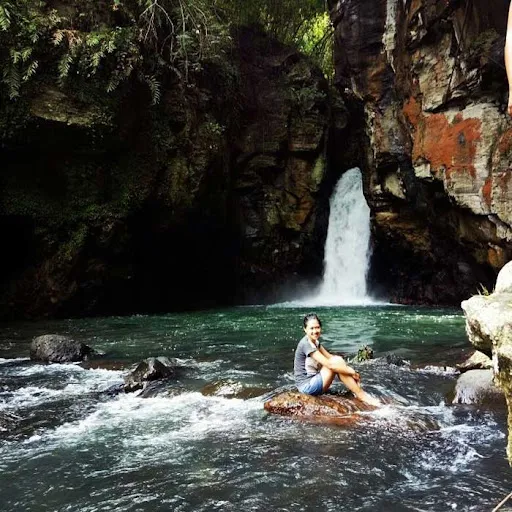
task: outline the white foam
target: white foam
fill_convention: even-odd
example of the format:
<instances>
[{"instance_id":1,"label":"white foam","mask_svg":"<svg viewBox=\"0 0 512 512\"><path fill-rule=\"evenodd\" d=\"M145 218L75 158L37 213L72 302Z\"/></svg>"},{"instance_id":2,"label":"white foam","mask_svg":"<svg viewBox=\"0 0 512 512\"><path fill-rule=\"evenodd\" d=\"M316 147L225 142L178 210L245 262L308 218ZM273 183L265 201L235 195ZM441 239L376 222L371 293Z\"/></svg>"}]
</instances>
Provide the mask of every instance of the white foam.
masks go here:
<instances>
[{"instance_id":1,"label":"white foam","mask_svg":"<svg viewBox=\"0 0 512 512\"><path fill-rule=\"evenodd\" d=\"M22 407L31 407L40 403L50 401L62 396L62 391L58 390L41 387L29 386L18 390L15 392L0 392L0 410L15 409Z\"/></svg>"},{"instance_id":2,"label":"white foam","mask_svg":"<svg viewBox=\"0 0 512 512\"><path fill-rule=\"evenodd\" d=\"M30 358L0 358L0 365L3 364L9 364L15 362L21 362L30 360Z\"/></svg>"},{"instance_id":3,"label":"white foam","mask_svg":"<svg viewBox=\"0 0 512 512\"><path fill-rule=\"evenodd\" d=\"M16 409L36 406L40 404L75 396L80 396L87 393L104 391L113 386L121 383L123 372L100 369L86 370L78 366L68 365L37 366L21 370L34 370L27 375L39 374L43 368L53 375L55 381L55 374L62 373L58 382L59 386L51 388L46 386L27 386L12 391L8 389L0 392L0 410ZM25 371L21 371L17 376L26 376Z\"/></svg>"},{"instance_id":4,"label":"white foam","mask_svg":"<svg viewBox=\"0 0 512 512\"><path fill-rule=\"evenodd\" d=\"M82 367L78 366L77 367L78 363L73 364L69 363L63 363L59 364L37 364L29 366L19 367L14 369L10 374L26 377L41 374L56 374L66 372L81 371L85 371Z\"/></svg>"},{"instance_id":5,"label":"white foam","mask_svg":"<svg viewBox=\"0 0 512 512\"><path fill-rule=\"evenodd\" d=\"M460 372L456 368L448 366L440 366L428 365L423 368L416 369L420 373L442 375L458 375Z\"/></svg>"},{"instance_id":6,"label":"white foam","mask_svg":"<svg viewBox=\"0 0 512 512\"><path fill-rule=\"evenodd\" d=\"M261 402L211 396L206 397L199 393L185 393L172 397L159 397L140 399L132 394L120 395L114 400L99 404L96 410L85 418L62 425L44 435L43 441L53 444L73 445L79 443L83 447L86 443L113 438L118 440L120 431L124 432L122 442L124 446L145 446L152 450L155 444L165 445L174 440L196 440L212 433L219 433L248 428L248 416L255 413L264 414ZM35 436L27 442L41 442L41 437Z\"/></svg>"},{"instance_id":7,"label":"white foam","mask_svg":"<svg viewBox=\"0 0 512 512\"><path fill-rule=\"evenodd\" d=\"M340 306L355 307L395 306L393 304L374 300L369 297L358 299L346 299L323 297L310 297L302 299L298 299L291 301L287 301L270 305L267 307L282 308L313 307L336 307Z\"/></svg>"}]
</instances>

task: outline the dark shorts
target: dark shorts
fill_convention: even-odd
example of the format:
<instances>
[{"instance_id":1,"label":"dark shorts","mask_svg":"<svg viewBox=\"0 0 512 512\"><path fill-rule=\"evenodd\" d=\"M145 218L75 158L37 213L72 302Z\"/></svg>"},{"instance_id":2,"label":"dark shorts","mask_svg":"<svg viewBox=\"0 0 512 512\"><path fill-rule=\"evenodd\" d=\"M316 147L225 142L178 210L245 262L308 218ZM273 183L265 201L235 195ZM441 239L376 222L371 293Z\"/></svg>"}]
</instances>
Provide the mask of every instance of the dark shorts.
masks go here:
<instances>
[{"instance_id":1,"label":"dark shorts","mask_svg":"<svg viewBox=\"0 0 512 512\"><path fill-rule=\"evenodd\" d=\"M298 390L302 393L313 395L318 395L322 393L323 389L323 382L321 374L317 372L317 374L298 385Z\"/></svg>"}]
</instances>

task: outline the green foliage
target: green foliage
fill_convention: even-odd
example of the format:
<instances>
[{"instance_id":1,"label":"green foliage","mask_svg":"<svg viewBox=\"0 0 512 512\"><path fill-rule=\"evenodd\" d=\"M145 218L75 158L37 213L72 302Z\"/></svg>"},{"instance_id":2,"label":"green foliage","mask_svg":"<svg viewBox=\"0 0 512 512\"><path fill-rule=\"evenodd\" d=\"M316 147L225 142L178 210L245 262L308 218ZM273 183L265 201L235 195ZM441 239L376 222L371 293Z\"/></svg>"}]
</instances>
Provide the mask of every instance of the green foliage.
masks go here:
<instances>
[{"instance_id":1,"label":"green foliage","mask_svg":"<svg viewBox=\"0 0 512 512\"><path fill-rule=\"evenodd\" d=\"M310 57L321 67L327 77L331 77L333 73L332 47L333 37L333 30L327 10L325 0L304 0L300 2L263 0L254 0L250 2L243 0L226 0L222 3L236 24L259 24L271 35L283 43L293 45Z\"/></svg>"},{"instance_id":2,"label":"green foliage","mask_svg":"<svg viewBox=\"0 0 512 512\"><path fill-rule=\"evenodd\" d=\"M82 0L59 6L58 10L49 8L48 3L41 0L20 0L15 4L13 0L0 0L0 65L2 69L2 80L11 99L18 97L23 84L29 81L41 67L41 55L44 60L45 74L57 79L61 88L80 80L103 83L106 92L112 92L123 82L133 78L146 86L154 104L159 102L161 94L161 82L170 78L189 83L193 74L200 71L204 62L222 56L230 41L228 24L220 22L214 2L203 0L111 0L98 4L92 0Z\"/></svg>"},{"instance_id":3,"label":"green foliage","mask_svg":"<svg viewBox=\"0 0 512 512\"><path fill-rule=\"evenodd\" d=\"M477 290L479 295L482 295L487 297L491 295L491 293L487 288L486 286L481 283L479 283L479 286Z\"/></svg>"},{"instance_id":4,"label":"green foliage","mask_svg":"<svg viewBox=\"0 0 512 512\"><path fill-rule=\"evenodd\" d=\"M9 98L13 99L19 96L22 85L34 76L40 65L41 48L60 19L54 10L46 10L44 2L33 0L19 0L15 2L8 0L0 0L0 65L2 69L2 82L6 88Z\"/></svg>"},{"instance_id":5,"label":"green foliage","mask_svg":"<svg viewBox=\"0 0 512 512\"><path fill-rule=\"evenodd\" d=\"M333 51L334 31L327 11L316 15L312 18L302 34L300 39L297 43L300 50L307 55L310 55L323 71L326 77L332 79L334 76L334 70Z\"/></svg>"},{"instance_id":6,"label":"green foliage","mask_svg":"<svg viewBox=\"0 0 512 512\"><path fill-rule=\"evenodd\" d=\"M329 76L332 72L332 30L323 0L305 0L299 3L285 1L255 0L251 2L244 0L107 0L99 3L93 0L81 0L57 3L41 0L0 0L0 66L2 70L2 82L10 99L19 97L22 88L38 73L57 81L61 87L87 82L99 84L108 92L112 92L121 84L133 79L146 86L153 104L159 103L163 81L176 80L186 84L192 82L207 62L226 60L225 53L231 44L230 29L235 24L259 24L271 35L285 43L292 44L312 57Z\"/></svg>"},{"instance_id":7,"label":"green foliage","mask_svg":"<svg viewBox=\"0 0 512 512\"><path fill-rule=\"evenodd\" d=\"M357 355L353 357L350 361L353 363L356 362L358 363L363 362L370 360L374 358L374 353L372 348L366 345L359 349L358 350Z\"/></svg>"}]
</instances>

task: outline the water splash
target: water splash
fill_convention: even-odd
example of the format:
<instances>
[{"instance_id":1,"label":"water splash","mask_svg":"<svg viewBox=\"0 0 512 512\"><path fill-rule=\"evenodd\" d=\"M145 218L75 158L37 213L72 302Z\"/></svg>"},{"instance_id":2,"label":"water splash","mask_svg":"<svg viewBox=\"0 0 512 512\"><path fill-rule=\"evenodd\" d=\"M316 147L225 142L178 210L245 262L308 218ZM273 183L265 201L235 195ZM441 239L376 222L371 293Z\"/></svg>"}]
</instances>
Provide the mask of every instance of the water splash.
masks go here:
<instances>
[{"instance_id":1,"label":"water splash","mask_svg":"<svg viewBox=\"0 0 512 512\"><path fill-rule=\"evenodd\" d=\"M366 277L368 272L370 252L369 248L370 238L370 211L363 194L361 172L359 168L353 168L344 173L335 188L330 201L330 215L325 249L323 282L315 301L318 304L340 305L361 304L372 302L367 293Z\"/></svg>"}]
</instances>

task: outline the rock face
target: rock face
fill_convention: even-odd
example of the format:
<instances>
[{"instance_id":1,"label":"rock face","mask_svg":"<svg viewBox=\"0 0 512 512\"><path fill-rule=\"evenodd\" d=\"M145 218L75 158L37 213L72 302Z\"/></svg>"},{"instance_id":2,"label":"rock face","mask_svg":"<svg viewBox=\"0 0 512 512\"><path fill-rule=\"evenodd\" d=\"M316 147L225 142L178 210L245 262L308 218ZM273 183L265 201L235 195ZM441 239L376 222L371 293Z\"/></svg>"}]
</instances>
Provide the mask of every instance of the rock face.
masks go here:
<instances>
[{"instance_id":1,"label":"rock face","mask_svg":"<svg viewBox=\"0 0 512 512\"><path fill-rule=\"evenodd\" d=\"M265 402L264 407L266 411L276 414L301 418L306 420L343 425L350 425L362 419L358 412L376 409L356 399L335 395L327 395L313 396L304 394L297 392L285 392L277 395Z\"/></svg>"},{"instance_id":2,"label":"rock face","mask_svg":"<svg viewBox=\"0 0 512 512\"><path fill-rule=\"evenodd\" d=\"M7 262L0 271L0 310L5 317L67 316L173 310L237 302L250 298L275 297L279 285L295 280L297 275L319 274L322 264L319 219L319 207L328 203L322 185L324 175L323 154L330 116L328 84L322 74L301 54L252 29L238 29L230 61L205 65L200 79L186 87L171 83L162 92L161 104L150 109L143 90L132 89L124 96L103 94L105 102L97 103L97 96L75 97L72 90L58 90L42 83L25 102L15 102L1 120L16 120L1 132L0 154L4 166L0 179L0 232L11 244Z\"/></svg>"},{"instance_id":3,"label":"rock face","mask_svg":"<svg viewBox=\"0 0 512 512\"><path fill-rule=\"evenodd\" d=\"M132 392L143 388L150 382L158 380L169 379L176 375L176 361L172 360L172 361L165 357L151 357L139 363L124 379L124 390L127 392Z\"/></svg>"},{"instance_id":4,"label":"rock face","mask_svg":"<svg viewBox=\"0 0 512 512\"><path fill-rule=\"evenodd\" d=\"M466 328L470 342L480 351L492 357L494 377L496 382L504 391L508 407L509 438L507 450L509 460L512 464L512 286L500 285L499 291L491 294L474 296L462 303L462 308L466 317ZM512 261L501 270L498 280L502 284L509 279L505 279L512 269Z\"/></svg>"},{"instance_id":5,"label":"rock face","mask_svg":"<svg viewBox=\"0 0 512 512\"><path fill-rule=\"evenodd\" d=\"M55 363L75 362L84 360L93 353L92 349L83 343L74 340L65 336L51 334L37 337L33 340L30 349L30 358L33 360Z\"/></svg>"},{"instance_id":6,"label":"rock face","mask_svg":"<svg viewBox=\"0 0 512 512\"><path fill-rule=\"evenodd\" d=\"M322 257L318 250L318 239L325 239L326 225L318 226L320 213L327 203L323 186L326 172L324 150L330 115L329 89L321 73L309 65L306 59L287 48L260 37L249 31L240 37L242 96L252 99L244 106L242 126L234 148L235 163L233 183L235 214L240 221L241 239L240 272L242 289L249 295L254 292L272 297L285 280L289 285L295 274L320 273Z\"/></svg>"},{"instance_id":7,"label":"rock face","mask_svg":"<svg viewBox=\"0 0 512 512\"><path fill-rule=\"evenodd\" d=\"M375 289L382 288L396 302L459 303L460 298L474 294L479 284L490 287L498 271L512 256L512 189L510 185L512 153L512 124L504 112L507 84L503 63L503 45L508 6L507 2L463 2L428 0L405 2L398 0L348 0L329 2L336 40L335 55L336 81L351 114L348 124L363 135L359 151L354 151L365 174L365 191L372 211L374 248L371 280Z\"/></svg>"}]
</instances>

